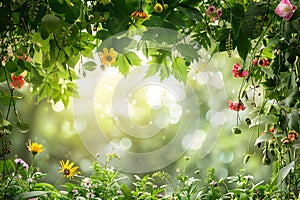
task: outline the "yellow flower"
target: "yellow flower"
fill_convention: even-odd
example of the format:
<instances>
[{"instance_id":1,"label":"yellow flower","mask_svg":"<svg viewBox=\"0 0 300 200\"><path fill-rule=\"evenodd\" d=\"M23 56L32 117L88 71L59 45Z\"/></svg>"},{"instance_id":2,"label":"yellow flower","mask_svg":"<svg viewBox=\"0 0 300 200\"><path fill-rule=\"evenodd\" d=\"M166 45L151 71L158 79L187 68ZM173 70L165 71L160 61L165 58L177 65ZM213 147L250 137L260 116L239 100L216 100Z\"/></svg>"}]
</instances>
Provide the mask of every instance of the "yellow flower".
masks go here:
<instances>
[{"instance_id":1,"label":"yellow flower","mask_svg":"<svg viewBox=\"0 0 300 200\"><path fill-rule=\"evenodd\" d=\"M101 51L100 56L101 63L107 66L109 66L115 62L116 60L117 54L118 56L117 52L115 52L113 48L110 48L109 52L107 48L104 48L103 50L103 54Z\"/></svg>"},{"instance_id":2,"label":"yellow flower","mask_svg":"<svg viewBox=\"0 0 300 200\"><path fill-rule=\"evenodd\" d=\"M74 163L74 162L69 163L69 160L67 160L65 164L63 160L60 161L61 166L61 170L57 173L61 173L62 172L64 177L66 177L70 179L72 179L74 175L81 174L81 173L76 171L79 167L77 166L73 167Z\"/></svg>"},{"instance_id":3,"label":"yellow flower","mask_svg":"<svg viewBox=\"0 0 300 200\"><path fill-rule=\"evenodd\" d=\"M29 142L29 145L27 146L29 151L34 155L41 153L43 151L44 151L42 144L39 144L35 142L33 143Z\"/></svg>"},{"instance_id":4,"label":"yellow flower","mask_svg":"<svg viewBox=\"0 0 300 200\"><path fill-rule=\"evenodd\" d=\"M163 11L163 7L160 3L156 3L154 7L154 9L157 13L161 13Z\"/></svg>"}]
</instances>

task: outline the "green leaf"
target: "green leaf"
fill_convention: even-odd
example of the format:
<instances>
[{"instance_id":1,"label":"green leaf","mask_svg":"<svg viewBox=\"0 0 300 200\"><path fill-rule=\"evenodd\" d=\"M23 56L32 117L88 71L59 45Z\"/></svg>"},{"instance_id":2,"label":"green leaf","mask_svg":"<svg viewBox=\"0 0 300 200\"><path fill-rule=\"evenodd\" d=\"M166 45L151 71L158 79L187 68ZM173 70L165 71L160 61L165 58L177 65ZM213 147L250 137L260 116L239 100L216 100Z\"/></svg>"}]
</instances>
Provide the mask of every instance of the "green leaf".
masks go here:
<instances>
[{"instance_id":1,"label":"green leaf","mask_svg":"<svg viewBox=\"0 0 300 200\"><path fill-rule=\"evenodd\" d=\"M240 57L245 61L247 57L248 53L251 48L251 43L244 33L242 31L239 35L239 36L237 40L237 49Z\"/></svg>"},{"instance_id":2,"label":"green leaf","mask_svg":"<svg viewBox=\"0 0 300 200\"><path fill-rule=\"evenodd\" d=\"M194 48L194 45L186 44L178 44L176 47L176 48L185 59L189 61L192 61L198 57L199 57L198 52L197 54L197 49Z\"/></svg>"},{"instance_id":3,"label":"green leaf","mask_svg":"<svg viewBox=\"0 0 300 200\"><path fill-rule=\"evenodd\" d=\"M130 44L133 40L127 37L122 37L124 38L116 39L118 38L113 38L112 41L112 45L114 46L112 46L117 52L124 53L124 49L126 49Z\"/></svg>"},{"instance_id":4,"label":"green leaf","mask_svg":"<svg viewBox=\"0 0 300 200\"><path fill-rule=\"evenodd\" d=\"M168 65L161 65L160 75L161 79L162 82L164 79L169 77L170 75L170 69Z\"/></svg>"},{"instance_id":5,"label":"green leaf","mask_svg":"<svg viewBox=\"0 0 300 200\"><path fill-rule=\"evenodd\" d=\"M258 2L260 3L254 2L256 3L251 3L247 8L247 10L246 15L253 16L260 16L264 15L268 12L268 8L266 3L264 2Z\"/></svg>"},{"instance_id":6,"label":"green leaf","mask_svg":"<svg viewBox=\"0 0 300 200\"><path fill-rule=\"evenodd\" d=\"M289 95L284 101L285 105L289 107L294 107L298 100L300 96L300 95L299 91L295 90L293 91L289 94Z\"/></svg>"},{"instance_id":7,"label":"green leaf","mask_svg":"<svg viewBox=\"0 0 300 200\"><path fill-rule=\"evenodd\" d=\"M131 52L127 53L125 55L128 61L131 66L140 66L141 60L135 53Z\"/></svg>"},{"instance_id":8,"label":"green leaf","mask_svg":"<svg viewBox=\"0 0 300 200\"><path fill-rule=\"evenodd\" d=\"M17 125L17 129L22 133L27 133L30 129L30 125L27 123L23 122L19 122L15 125Z\"/></svg>"},{"instance_id":9,"label":"green leaf","mask_svg":"<svg viewBox=\"0 0 300 200\"><path fill-rule=\"evenodd\" d=\"M275 122L276 121L276 117L273 115L266 115L264 116L260 115L256 117L251 120L251 125L248 127L251 128L258 125L265 124L271 124Z\"/></svg>"},{"instance_id":10,"label":"green leaf","mask_svg":"<svg viewBox=\"0 0 300 200\"><path fill-rule=\"evenodd\" d=\"M149 66L149 67L146 73L145 78L153 76L159 71L160 67L160 65L156 63L151 63Z\"/></svg>"},{"instance_id":11,"label":"green leaf","mask_svg":"<svg viewBox=\"0 0 300 200\"><path fill-rule=\"evenodd\" d=\"M29 191L31 192L26 192L22 193L17 196L16 195L16 199L27 199L40 196L45 195L51 193L48 191Z\"/></svg>"},{"instance_id":12,"label":"green leaf","mask_svg":"<svg viewBox=\"0 0 300 200\"><path fill-rule=\"evenodd\" d=\"M120 66L119 67L120 74L121 72L124 76L125 75L129 72L129 69L130 63L129 63L127 58L125 54L121 55L120 55L117 60L116 62L116 66Z\"/></svg>"},{"instance_id":13,"label":"green leaf","mask_svg":"<svg viewBox=\"0 0 300 200\"><path fill-rule=\"evenodd\" d=\"M272 69L269 67L261 67L261 70L265 73L271 78L274 78L274 74Z\"/></svg>"},{"instance_id":14,"label":"green leaf","mask_svg":"<svg viewBox=\"0 0 300 200\"><path fill-rule=\"evenodd\" d=\"M293 162L292 162L286 166L281 169L278 175L277 184L277 188L287 176L290 172L294 166L295 164L294 160Z\"/></svg>"},{"instance_id":15,"label":"green leaf","mask_svg":"<svg viewBox=\"0 0 300 200\"><path fill-rule=\"evenodd\" d=\"M15 171L15 163L11 160L0 160L0 169L3 173L3 169L5 169L5 171L11 171L11 170Z\"/></svg>"},{"instance_id":16,"label":"green leaf","mask_svg":"<svg viewBox=\"0 0 300 200\"><path fill-rule=\"evenodd\" d=\"M256 146L258 144L262 142L268 141L274 137L274 135L270 133L267 132L263 134L258 138L257 138L255 143L254 146Z\"/></svg>"},{"instance_id":17,"label":"green leaf","mask_svg":"<svg viewBox=\"0 0 300 200\"><path fill-rule=\"evenodd\" d=\"M129 200L133 200L133 199L130 188L126 185L125 184L122 184L121 183L120 188L124 196L124 199Z\"/></svg>"},{"instance_id":18,"label":"green leaf","mask_svg":"<svg viewBox=\"0 0 300 200\"><path fill-rule=\"evenodd\" d=\"M89 61L83 64L84 69L89 70L87 71L92 71L96 69L97 64L96 63L92 61Z\"/></svg>"},{"instance_id":19,"label":"green leaf","mask_svg":"<svg viewBox=\"0 0 300 200\"><path fill-rule=\"evenodd\" d=\"M15 62L11 61L7 61L5 66L7 70L11 73L13 73L17 71L18 70L18 66Z\"/></svg>"},{"instance_id":20,"label":"green leaf","mask_svg":"<svg viewBox=\"0 0 300 200\"><path fill-rule=\"evenodd\" d=\"M294 131L299 132L299 128L300 114L298 111L294 111L292 112L288 114L287 113L286 119L288 120L288 124L287 124L290 130L296 130Z\"/></svg>"},{"instance_id":21,"label":"green leaf","mask_svg":"<svg viewBox=\"0 0 300 200\"><path fill-rule=\"evenodd\" d=\"M196 20L194 21L201 22L202 20L202 15L200 11L200 10L197 9L193 7L185 6L179 6L177 7L179 11L180 11L187 17L191 20Z\"/></svg>"},{"instance_id":22,"label":"green leaf","mask_svg":"<svg viewBox=\"0 0 300 200\"><path fill-rule=\"evenodd\" d=\"M172 67L174 73L175 79L176 77L179 81L183 81L185 84L187 79L188 66L186 66L186 62L183 58L177 57L173 62L171 67Z\"/></svg>"},{"instance_id":23,"label":"green leaf","mask_svg":"<svg viewBox=\"0 0 300 200\"><path fill-rule=\"evenodd\" d=\"M56 16L52 14L49 14L45 15L42 19L42 24L43 28L45 28L46 29L48 33L52 33L56 31L61 25L61 19Z\"/></svg>"},{"instance_id":24,"label":"green leaf","mask_svg":"<svg viewBox=\"0 0 300 200\"><path fill-rule=\"evenodd\" d=\"M246 37L251 38L253 37L253 33L255 29L256 24L254 19L253 16L250 16L246 15L242 20L240 26L241 26L240 28L242 32L242 33L239 34L243 34L243 37L248 36Z\"/></svg>"},{"instance_id":25,"label":"green leaf","mask_svg":"<svg viewBox=\"0 0 300 200\"><path fill-rule=\"evenodd\" d=\"M112 36L107 30L99 30L98 32L97 30L96 37L103 40L104 40Z\"/></svg>"}]
</instances>

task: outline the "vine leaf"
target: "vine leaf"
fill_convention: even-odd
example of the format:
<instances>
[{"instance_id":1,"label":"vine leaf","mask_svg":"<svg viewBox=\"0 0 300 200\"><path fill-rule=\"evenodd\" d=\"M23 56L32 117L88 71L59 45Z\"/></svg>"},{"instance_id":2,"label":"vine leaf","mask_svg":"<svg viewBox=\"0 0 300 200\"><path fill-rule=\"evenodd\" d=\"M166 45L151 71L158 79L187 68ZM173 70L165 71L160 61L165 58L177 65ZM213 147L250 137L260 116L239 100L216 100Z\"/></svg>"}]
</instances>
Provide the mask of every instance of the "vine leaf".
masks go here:
<instances>
[{"instance_id":1,"label":"vine leaf","mask_svg":"<svg viewBox=\"0 0 300 200\"><path fill-rule=\"evenodd\" d=\"M16 72L18 69L18 67L16 63L12 61L8 61L8 63L7 61L5 66L7 70L11 73Z\"/></svg>"},{"instance_id":2,"label":"vine leaf","mask_svg":"<svg viewBox=\"0 0 300 200\"><path fill-rule=\"evenodd\" d=\"M180 81L183 81L185 84L187 80L187 76L188 68L184 59L179 57L177 57L173 62L171 67L172 67L175 78L176 78Z\"/></svg>"},{"instance_id":3,"label":"vine leaf","mask_svg":"<svg viewBox=\"0 0 300 200\"><path fill-rule=\"evenodd\" d=\"M49 14L45 15L42 19L42 23L43 27L47 30L48 33L52 33L56 31L60 26L61 20L56 16L52 14Z\"/></svg>"},{"instance_id":4,"label":"vine leaf","mask_svg":"<svg viewBox=\"0 0 300 200\"><path fill-rule=\"evenodd\" d=\"M285 179L292 169L294 167L295 163L294 161L292 162L286 166L281 169L278 176L277 183L277 188L281 183L284 179Z\"/></svg>"},{"instance_id":5,"label":"vine leaf","mask_svg":"<svg viewBox=\"0 0 300 200\"><path fill-rule=\"evenodd\" d=\"M199 56L197 52L197 48L196 50L193 45L182 44L178 44L176 47L176 48L184 58L185 58L189 61L192 61Z\"/></svg>"},{"instance_id":6,"label":"vine leaf","mask_svg":"<svg viewBox=\"0 0 300 200\"><path fill-rule=\"evenodd\" d=\"M240 33L238 38L237 39L237 43L240 45L237 45L237 49L240 57L245 61L247 57L247 55L249 51L251 48L251 43L245 34L244 35L242 30L241 33Z\"/></svg>"},{"instance_id":7,"label":"vine leaf","mask_svg":"<svg viewBox=\"0 0 300 200\"><path fill-rule=\"evenodd\" d=\"M262 135L258 138L257 138L255 143L254 146L255 146L260 143L263 142L268 141L274 137L274 135L270 133L266 132L266 133Z\"/></svg>"},{"instance_id":8,"label":"vine leaf","mask_svg":"<svg viewBox=\"0 0 300 200\"><path fill-rule=\"evenodd\" d=\"M87 61L89 62L84 63L84 65L83 65L85 70L92 71L96 69L97 64L96 63L92 61Z\"/></svg>"}]
</instances>

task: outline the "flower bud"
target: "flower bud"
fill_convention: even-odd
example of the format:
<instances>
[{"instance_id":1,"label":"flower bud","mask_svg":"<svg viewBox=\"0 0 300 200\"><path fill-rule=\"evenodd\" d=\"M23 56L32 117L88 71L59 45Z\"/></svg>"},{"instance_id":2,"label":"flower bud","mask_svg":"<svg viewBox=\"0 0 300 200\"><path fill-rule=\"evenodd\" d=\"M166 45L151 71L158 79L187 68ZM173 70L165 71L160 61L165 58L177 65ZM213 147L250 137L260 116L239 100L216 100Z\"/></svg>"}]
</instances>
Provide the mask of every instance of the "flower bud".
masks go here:
<instances>
[{"instance_id":1,"label":"flower bud","mask_svg":"<svg viewBox=\"0 0 300 200\"><path fill-rule=\"evenodd\" d=\"M270 165L271 164L271 160L268 156L267 153L265 154L264 155L262 159L262 164L265 165Z\"/></svg>"},{"instance_id":2,"label":"flower bud","mask_svg":"<svg viewBox=\"0 0 300 200\"><path fill-rule=\"evenodd\" d=\"M251 119L249 118L245 118L245 120L244 120L247 125L250 125L251 123Z\"/></svg>"},{"instance_id":3,"label":"flower bud","mask_svg":"<svg viewBox=\"0 0 300 200\"><path fill-rule=\"evenodd\" d=\"M249 160L251 156L250 154L246 154L244 157L243 163L246 164Z\"/></svg>"},{"instance_id":4,"label":"flower bud","mask_svg":"<svg viewBox=\"0 0 300 200\"><path fill-rule=\"evenodd\" d=\"M237 126L236 126L232 128L232 133L235 134L241 134L242 132L242 130Z\"/></svg>"}]
</instances>

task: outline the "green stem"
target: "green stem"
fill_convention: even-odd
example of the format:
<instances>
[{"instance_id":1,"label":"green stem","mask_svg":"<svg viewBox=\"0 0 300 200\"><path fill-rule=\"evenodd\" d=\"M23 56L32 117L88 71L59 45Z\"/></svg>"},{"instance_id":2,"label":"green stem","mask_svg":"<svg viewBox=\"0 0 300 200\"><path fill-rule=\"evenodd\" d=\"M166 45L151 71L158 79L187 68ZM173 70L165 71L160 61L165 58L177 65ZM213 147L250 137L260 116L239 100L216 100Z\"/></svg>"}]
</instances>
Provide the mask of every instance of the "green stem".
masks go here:
<instances>
[{"instance_id":1,"label":"green stem","mask_svg":"<svg viewBox=\"0 0 300 200\"><path fill-rule=\"evenodd\" d=\"M63 174L55 183L53 186L52 191L56 188L57 185L61 182L64 177Z\"/></svg>"}]
</instances>

